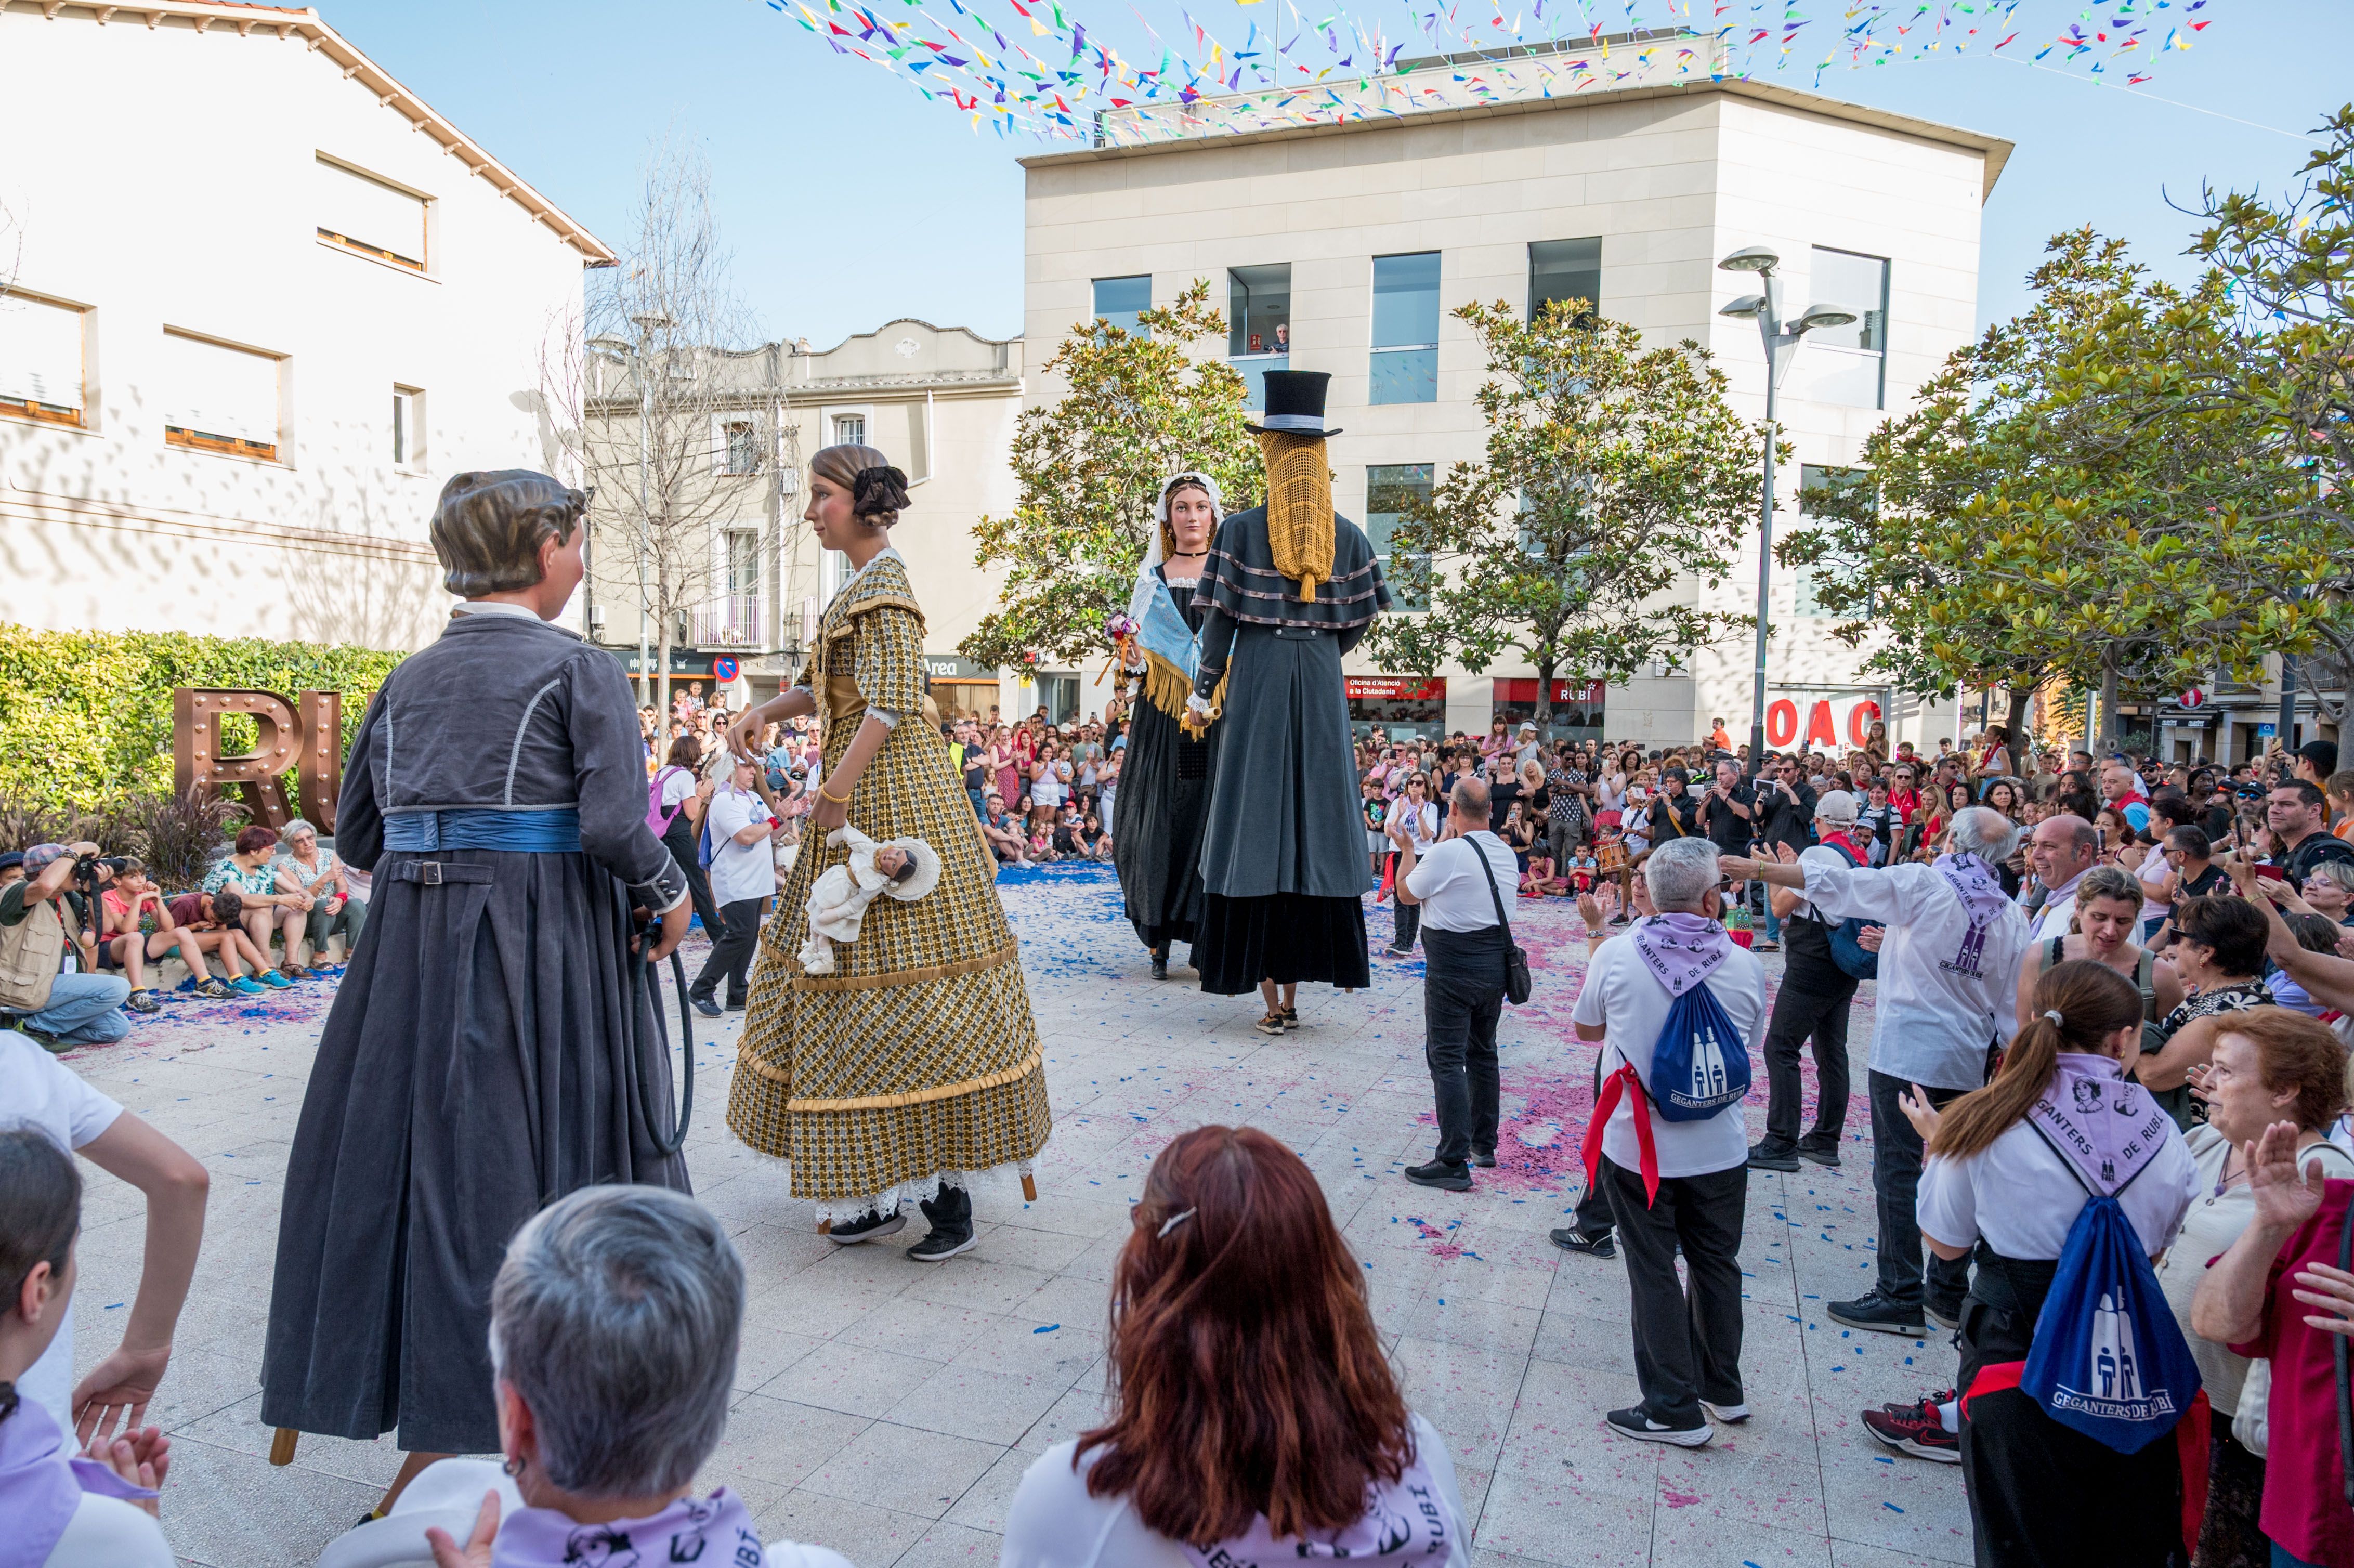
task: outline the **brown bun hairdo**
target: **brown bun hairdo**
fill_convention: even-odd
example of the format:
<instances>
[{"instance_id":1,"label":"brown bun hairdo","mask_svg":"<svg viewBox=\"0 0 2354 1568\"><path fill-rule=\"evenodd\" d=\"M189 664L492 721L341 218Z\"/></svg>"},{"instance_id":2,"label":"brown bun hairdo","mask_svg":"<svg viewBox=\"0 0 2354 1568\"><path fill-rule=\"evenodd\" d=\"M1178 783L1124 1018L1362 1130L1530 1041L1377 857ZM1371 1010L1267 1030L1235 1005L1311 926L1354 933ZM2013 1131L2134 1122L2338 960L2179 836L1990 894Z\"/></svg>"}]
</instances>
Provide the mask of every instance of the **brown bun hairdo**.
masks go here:
<instances>
[{"instance_id":1,"label":"brown bun hairdo","mask_svg":"<svg viewBox=\"0 0 2354 1568\"><path fill-rule=\"evenodd\" d=\"M910 504L907 477L881 450L865 445L839 445L823 448L810 460L811 471L851 493L853 514L867 521L871 526L888 528L896 524L899 513Z\"/></svg>"}]
</instances>

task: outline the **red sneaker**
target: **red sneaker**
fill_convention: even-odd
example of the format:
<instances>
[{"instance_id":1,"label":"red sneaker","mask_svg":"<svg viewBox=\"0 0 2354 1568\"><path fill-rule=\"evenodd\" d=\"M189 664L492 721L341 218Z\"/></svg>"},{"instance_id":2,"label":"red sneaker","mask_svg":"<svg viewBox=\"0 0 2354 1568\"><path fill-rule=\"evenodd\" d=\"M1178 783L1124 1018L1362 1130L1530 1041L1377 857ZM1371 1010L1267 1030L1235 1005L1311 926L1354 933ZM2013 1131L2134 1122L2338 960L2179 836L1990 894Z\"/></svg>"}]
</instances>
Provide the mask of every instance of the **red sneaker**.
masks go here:
<instances>
[{"instance_id":1,"label":"red sneaker","mask_svg":"<svg viewBox=\"0 0 2354 1568\"><path fill-rule=\"evenodd\" d=\"M1959 1463L1958 1434L1945 1431L1939 1413L1939 1401L1933 1396L1909 1407L1863 1411L1861 1420L1872 1436L1894 1451L1935 1462L1956 1464Z\"/></svg>"}]
</instances>

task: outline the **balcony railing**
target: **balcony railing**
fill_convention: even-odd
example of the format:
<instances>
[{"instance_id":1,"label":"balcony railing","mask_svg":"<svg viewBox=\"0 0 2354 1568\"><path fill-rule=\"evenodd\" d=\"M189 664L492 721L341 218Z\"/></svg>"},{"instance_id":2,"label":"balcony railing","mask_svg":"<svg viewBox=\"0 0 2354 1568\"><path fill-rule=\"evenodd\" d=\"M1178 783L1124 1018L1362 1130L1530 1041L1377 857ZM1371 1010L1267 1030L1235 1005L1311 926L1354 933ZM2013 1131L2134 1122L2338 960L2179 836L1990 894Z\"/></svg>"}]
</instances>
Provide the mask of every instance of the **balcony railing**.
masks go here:
<instances>
[{"instance_id":1,"label":"balcony railing","mask_svg":"<svg viewBox=\"0 0 2354 1568\"><path fill-rule=\"evenodd\" d=\"M743 648L766 647L769 634L769 621L766 594L754 591L724 594L687 611L687 641L696 647Z\"/></svg>"}]
</instances>

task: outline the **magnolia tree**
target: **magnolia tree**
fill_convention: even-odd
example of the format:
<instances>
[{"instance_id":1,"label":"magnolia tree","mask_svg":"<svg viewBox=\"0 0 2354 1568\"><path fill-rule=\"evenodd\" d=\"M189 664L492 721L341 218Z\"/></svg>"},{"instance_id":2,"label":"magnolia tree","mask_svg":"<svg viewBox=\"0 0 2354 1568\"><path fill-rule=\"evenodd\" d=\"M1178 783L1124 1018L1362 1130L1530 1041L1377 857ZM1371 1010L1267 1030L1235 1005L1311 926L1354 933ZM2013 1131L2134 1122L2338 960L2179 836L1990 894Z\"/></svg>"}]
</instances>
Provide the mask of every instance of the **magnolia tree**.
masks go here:
<instances>
[{"instance_id":1,"label":"magnolia tree","mask_svg":"<svg viewBox=\"0 0 2354 1568\"><path fill-rule=\"evenodd\" d=\"M2014 770L2020 767L2026 707L2035 689L2054 681L2102 690L2103 734L2112 735L2119 694L2150 694L2256 669L2267 650L2309 645L2323 607L2285 599L2264 584L2308 580L2326 562L2299 532L2264 524L2304 483L2293 458L2244 402L2214 394L2233 376L2243 354L2221 278L2211 274L2186 291L2150 279L2117 242L2085 229L2058 236L2031 280L2035 304L1954 355L1921 389L1914 410L1886 422L1866 440L1863 470L1809 496L1813 522L1778 546L1783 563L1815 567L1819 599L1841 621L1834 634L1851 644L1875 643L1868 666L1909 689L1946 694L1963 686L2007 686Z\"/></svg>"},{"instance_id":2,"label":"magnolia tree","mask_svg":"<svg viewBox=\"0 0 2354 1568\"><path fill-rule=\"evenodd\" d=\"M1124 607L1154 526L1160 484L1171 474L1192 468L1216 479L1229 513L1257 504L1264 479L1242 378L1220 357L1196 357L1193 345L1226 337L1223 316L1208 303L1209 284L1198 280L1171 306L1142 312L1135 333L1099 322L1076 325L1043 368L1066 384L1060 400L1021 414L1012 455L1019 498L1011 514L982 517L974 527L977 565L1005 568L997 605L960 645L960 653L983 664L1020 665L1044 657L1072 661L1103 650L1106 618Z\"/></svg>"},{"instance_id":3,"label":"magnolia tree","mask_svg":"<svg viewBox=\"0 0 2354 1568\"><path fill-rule=\"evenodd\" d=\"M1754 624L1753 618L1682 604L1668 591L1689 576L1717 586L1756 506L1761 432L1739 420L1726 401L1726 376L1695 342L1646 350L1637 327L1593 316L1584 300L1549 302L1533 321L1521 321L1504 302L1469 304L1455 312L1481 339L1489 375L1477 397L1488 430L1483 461L1456 463L1426 499L1408 498L1388 539L1392 591L1427 611L1384 616L1370 638L1385 664L1426 674L1451 656L1477 673L1511 650L1537 670L1537 723L1549 726L1553 676L1564 668L1584 680L1622 681L1653 659L1675 662L1724 634Z\"/></svg>"}]
</instances>

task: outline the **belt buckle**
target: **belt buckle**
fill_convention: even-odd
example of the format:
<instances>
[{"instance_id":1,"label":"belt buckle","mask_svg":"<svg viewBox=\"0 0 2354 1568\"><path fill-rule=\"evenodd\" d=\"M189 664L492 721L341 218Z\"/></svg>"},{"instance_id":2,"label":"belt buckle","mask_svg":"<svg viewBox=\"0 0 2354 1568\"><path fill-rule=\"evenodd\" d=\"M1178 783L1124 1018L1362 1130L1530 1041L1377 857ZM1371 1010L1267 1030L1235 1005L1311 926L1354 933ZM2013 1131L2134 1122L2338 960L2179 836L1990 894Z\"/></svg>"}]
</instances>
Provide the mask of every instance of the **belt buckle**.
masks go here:
<instances>
[{"instance_id":1,"label":"belt buckle","mask_svg":"<svg viewBox=\"0 0 2354 1568\"><path fill-rule=\"evenodd\" d=\"M420 881L427 885L441 885L443 881L442 871L442 863L436 861L427 861L419 863Z\"/></svg>"}]
</instances>

